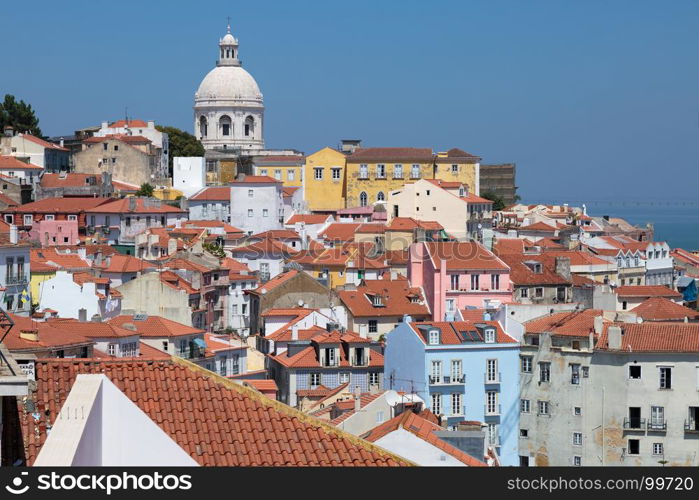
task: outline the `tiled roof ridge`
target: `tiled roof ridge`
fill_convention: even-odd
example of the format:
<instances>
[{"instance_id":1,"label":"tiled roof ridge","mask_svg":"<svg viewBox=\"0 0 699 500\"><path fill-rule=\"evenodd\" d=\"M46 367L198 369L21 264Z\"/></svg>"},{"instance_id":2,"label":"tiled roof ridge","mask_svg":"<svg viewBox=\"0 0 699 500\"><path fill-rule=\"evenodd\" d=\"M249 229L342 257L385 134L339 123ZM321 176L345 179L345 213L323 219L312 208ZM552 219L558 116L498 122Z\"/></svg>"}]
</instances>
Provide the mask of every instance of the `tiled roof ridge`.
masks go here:
<instances>
[{"instance_id":1,"label":"tiled roof ridge","mask_svg":"<svg viewBox=\"0 0 699 500\"><path fill-rule=\"evenodd\" d=\"M376 445L335 427L324 421L295 409L279 401L272 399L253 389L237 383L216 373L210 371L185 359L173 356L170 362L180 365L211 379L215 382L253 399L262 405L270 407L283 414L293 418L297 418L300 422L320 428L333 435L376 453L413 466L417 464L405 458L390 452Z\"/></svg>"}]
</instances>

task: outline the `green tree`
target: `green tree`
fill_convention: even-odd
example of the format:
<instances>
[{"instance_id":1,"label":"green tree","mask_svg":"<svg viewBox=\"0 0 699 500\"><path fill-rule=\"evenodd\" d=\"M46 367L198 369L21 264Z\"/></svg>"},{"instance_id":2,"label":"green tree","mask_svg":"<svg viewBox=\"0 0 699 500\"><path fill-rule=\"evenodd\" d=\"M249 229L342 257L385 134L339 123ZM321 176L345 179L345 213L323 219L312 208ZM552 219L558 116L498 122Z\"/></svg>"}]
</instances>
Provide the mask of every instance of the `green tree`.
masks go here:
<instances>
[{"instance_id":1,"label":"green tree","mask_svg":"<svg viewBox=\"0 0 699 500\"><path fill-rule=\"evenodd\" d=\"M481 197L489 200L493 201L493 210L504 210L505 206L504 200L498 195L490 191L481 193Z\"/></svg>"},{"instance_id":2,"label":"green tree","mask_svg":"<svg viewBox=\"0 0 699 500\"><path fill-rule=\"evenodd\" d=\"M38 137L42 137L42 132L38 125L39 121L34 112L31 105L26 103L22 99L18 102L13 95L6 94L2 103L0 103L0 133L7 126L12 126L17 134L26 132Z\"/></svg>"},{"instance_id":3,"label":"green tree","mask_svg":"<svg viewBox=\"0 0 699 500\"><path fill-rule=\"evenodd\" d=\"M167 126L156 126L157 130L168 134L169 146L169 171L172 176L173 157L200 156L204 156L204 149L201 143L191 134L175 127Z\"/></svg>"},{"instance_id":4,"label":"green tree","mask_svg":"<svg viewBox=\"0 0 699 500\"><path fill-rule=\"evenodd\" d=\"M143 183L135 194L137 196L148 197L152 197L154 192L154 188L151 184L147 183Z\"/></svg>"},{"instance_id":5,"label":"green tree","mask_svg":"<svg viewBox=\"0 0 699 500\"><path fill-rule=\"evenodd\" d=\"M225 252L222 247L215 243L203 243L203 249L216 257L221 258L225 258L226 256Z\"/></svg>"}]
</instances>

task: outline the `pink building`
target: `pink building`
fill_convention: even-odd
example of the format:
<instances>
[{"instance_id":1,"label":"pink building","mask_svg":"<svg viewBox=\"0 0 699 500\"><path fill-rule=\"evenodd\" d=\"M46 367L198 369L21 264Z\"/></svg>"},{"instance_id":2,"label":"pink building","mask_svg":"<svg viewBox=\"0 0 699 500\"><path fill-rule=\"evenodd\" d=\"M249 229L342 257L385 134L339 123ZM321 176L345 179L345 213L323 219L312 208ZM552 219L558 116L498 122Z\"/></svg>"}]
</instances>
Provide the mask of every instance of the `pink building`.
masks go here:
<instances>
[{"instance_id":1,"label":"pink building","mask_svg":"<svg viewBox=\"0 0 699 500\"><path fill-rule=\"evenodd\" d=\"M78 222L77 217L72 220L63 220L45 219L34 223L29 234L30 240L38 241L43 248L59 245L76 245L80 243L78 231Z\"/></svg>"},{"instance_id":2,"label":"pink building","mask_svg":"<svg viewBox=\"0 0 699 500\"><path fill-rule=\"evenodd\" d=\"M465 242L447 241L445 242L422 242L411 245L408 276L412 286L423 288L435 321L452 320L457 310L472 306L481 308L489 301L512 302L512 287L509 277L510 269L504 262L476 241Z\"/></svg>"}]
</instances>

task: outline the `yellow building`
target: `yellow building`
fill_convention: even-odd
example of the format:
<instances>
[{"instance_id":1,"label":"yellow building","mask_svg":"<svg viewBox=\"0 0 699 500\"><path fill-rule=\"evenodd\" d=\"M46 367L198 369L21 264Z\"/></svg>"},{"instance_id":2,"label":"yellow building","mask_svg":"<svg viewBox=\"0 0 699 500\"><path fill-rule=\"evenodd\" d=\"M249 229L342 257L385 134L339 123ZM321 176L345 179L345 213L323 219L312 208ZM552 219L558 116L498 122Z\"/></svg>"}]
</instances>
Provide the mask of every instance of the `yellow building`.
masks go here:
<instances>
[{"instance_id":1,"label":"yellow building","mask_svg":"<svg viewBox=\"0 0 699 500\"><path fill-rule=\"evenodd\" d=\"M405 183L425 178L433 178L434 158L431 148L360 148L346 158L346 180L345 203L348 208L371 205L377 202L385 202L392 190L400 189Z\"/></svg>"},{"instance_id":2,"label":"yellow building","mask_svg":"<svg viewBox=\"0 0 699 500\"><path fill-rule=\"evenodd\" d=\"M306 157L304 169L304 189L305 199L309 210L314 212L333 211L345 208L345 200L344 196L346 176L346 155L335 149L330 147L326 147Z\"/></svg>"},{"instance_id":3,"label":"yellow building","mask_svg":"<svg viewBox=\"0 0 699 500\"><path fill-rule=\"evenodd\" d=\"M478 195L480 194L479 172L481 158L466 152L457 148L453 148L446 152L437 153L434 162L434 178L446 181L455 181L466 185L471 193Z\"/></svg>"},{"instance_id":4,"label":"yellow building","mask_svg":"<svg viewBox=\"0 0 699 500\"><path fill-rule=\"evenodd\" d=\"M153 197L165 201L172 201L176 200L185 194L181 191L170 187L166 187L162 188L158 188L153 190Z\"/></svg>"},{"instance_id":5,"label":"yellow building","mask_svg":"<svg viewBox=\"0 0 699 500\"><path fill-rule=\"evenodd\" d=\"M304 165L304 157L301 155L275 155L273 156L261 156L257 157L253 160L254 170L254 175L265 176L271 177L282 182L284 187L300 187L303 185Z\"/></svg>"}]
</instances>

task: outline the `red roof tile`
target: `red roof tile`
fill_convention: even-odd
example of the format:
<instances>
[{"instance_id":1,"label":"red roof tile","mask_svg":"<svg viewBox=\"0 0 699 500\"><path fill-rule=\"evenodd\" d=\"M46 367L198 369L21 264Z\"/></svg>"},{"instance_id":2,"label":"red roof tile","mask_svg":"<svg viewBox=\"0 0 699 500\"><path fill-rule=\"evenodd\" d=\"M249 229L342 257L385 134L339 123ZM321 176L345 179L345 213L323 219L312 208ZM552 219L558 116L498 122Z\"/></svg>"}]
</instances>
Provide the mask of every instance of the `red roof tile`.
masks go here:
<instances>
[{"instance_id":1,"label":"red roof tile","mask_svg":"<svg viewBox=\"0 0 699 500\"><path fill-rule=\"evenodd\" d=\"M133 315L120 315L108 321L108 324L126 328L125 325L133 325L135 331L143 337L174 337L179 336L203 334L205 331L158 316L148 316L143 320L135 319Z\"/></svg>"},{"instance_id":2,"label":"red roof tile","mask_svg":"<svg viewBox=\"0 0 699 500\"><path fill-rule=\"evenodd\" d=\"M358 149L352 154L348 156L346 161L349 163L354 163L380 161L412 161L424 163L431 163L434 157L431 148L393 147L380 147L378 148L362 148Z\"/></svg>"},{"instance_id":3,"label":"red roof tile","mask_svg":"<svg viewBox=\"0 0 699 500\"><path fill-rule=\"evenodd\" d=\"M27 133L21 133L17 136L46 148L52 149L54 150L67 152L69 150L56 144L46 141L40 138Z\"/></svg>"},{"instance_id":4,"label":"red roof tile","mask_svg":"<svg viewBox=\"0 0 699 500\"><path fill-rule=\"evenodd\" d=\"M131 120L119 120L110 124L109 123L109 128L123 128L127 127L132 128L148 128L148 123L142 120L138 119L133 119Z\"/></svg>"},{"instance_id":5,"label":"red roof tile","mask_svg":"<svg viewBox=\"0 0 699 500\"><path fill-rule=\"evenodd\" d=\"M192 196L189 200L204 201L223 201L230 202L231 198L231 188L228 186L219 187L218 186L214 187L208 187L201 190Z\"/></svg>"},{"instance_id":6,"label":"red roof tile","mask_svg":"<svg viewBox=\"0 0 699 500\"><path fill-rule=\"evenodd\" d=\"M636 352L676 352L699 353L699 323L665 322L645 322L643 323L628 323L616 324L624 330L621 339L621 351ZM598 342L596 348L603 350L609 350L608 341L608 332L610 325L605 325L605 329Z\"/></svg>"},{"instance_id":7,"label":"red roof tile","mask_svg":"<svg viewBox=\"0 0 699 500\"><path fill-rule=\"evenodd\" d=\"M104 374L198 463L205 466L283 466L408 465L409 462L254 391L187 362L174 359L166 361L133 361L40 360L36 365L36 389L33 395L40 416L37 420L20 405L18 412L23 436L27 464L32 465L46 437L46 423L54 423L78 373Z\"/></svg>"},{"instance_id":8,"label":"red roof tile","mask_svg":"<svg viewBox=\"0 0 699 500\"><path fill-rule=\"evenodd\" d=\"M624 286L621 286L616 289L616 292L619 297L660 297L681 298L682 296L680 293L662 285L628 285Z\"/></svg>"},{"instance_id":9,"label":"red roof tile","mask_svg":"<svg viewBox=\"0 0 699 500\"><path fill-rule=\"evenodd\" d=\"M306 225L317 224L321 224L325 223L328 219L332 220L332 217L326 214L294 214L286 221L286 225L293 225L297 223L305 223Z\"/></svg>"},{"instance_id":10,"label":"red roof tile","mask_svg":"<svg viewBox=\"0 0 699 500\"><path fill-rule=\"evenodd\" d=\"M517 343L517 341L506 333L497 321L484 321L481 319L477 321L433 322L413 322L409 323L411 328L426 345L429 341L427 332L431 329L436 328L441 331L440 340L440 345L461 345L467 342L473 342L475 337L479 343L485 341L483 332L477 327L480 325L494 327L496 331L496 343Z\"/></svg>"},{"instance_id":11,"label":"red roof tile","mask_svg":"<svg viewBox=\"0 0 699 500\"><path fill-rule=\"evenodd\" d=\"M99 206L105 203L111 202L113 198L85 197L70 197L66 198L46 198L15 207L12 211L19 213L66 213L77 214Z\"/></svg>"},{"instance_id":12,"label":"red roof tile","mask_svg":"<svg viewBox=\"0 0 699 500\"><path fill-rule=\"evenodd\" d=\"M594 332L594 317L603 316L603 311L595 309L587 309L580 311L568 311L551 314L540 318L534 319L524 323L526 333L532 334L551 333L557 335L585 337ZM603 324L608 324L611 322L603 318Z\"/></svg>"},{"instance_id":13,"label":"red roof tile","mask_svg":"<svg viewBox=\"0 0 699 500\"><path fill-rule=\"evenodd\" d=\"M416 318L431 316L429 308L425 301L421 290L411 287L407 279L387 280L365 280L354 290L340 290L336 292L343 304L354 317L377 317L410 315ZM373 305L371 297L380 297L381 305L377 306ZM421 302L412 302L413 297Z\"/></svg>"},{"instance_id":14,"label":"red roof tile","mask_svg":"<svg viewBox=\"0 0 699 500\"><path fill-rule=\"evenodd\" d=\"M664 297L650 297L637 306L633 308L632 312L647 321L678 320L684 320L685 318L694 319L699 319L699 311L691 309L676 303Z\"/></svg>"},{"instance_id":15,"label":"red roof tile","mask_svg":"<svg viewBox=\"0 0 699 500\"><path fill-rule=\"evenodd\" d=\"M85 212L94 213L120 213L124 214L135 213L144 213L148 214L155 213L186 213L186 211L167 204L154 199L150 199L151 205L146 205L146 198L138 197L129 197L111 201L89 209ZM136 199L135 210L130 210L130 204L132 199Z\"/></svg>"},{"instance_id":16,"label":"red roof tile","mask_svg":"<svg viewBox=\"0 0 699 500\"><path fill-rule=\"evenodd\" d=\"M435 263L436 269L440 269L442 264L446 264L447 269L452 270L497 270L508 271L509 269L505 263L479 243L471 241L467 242L451 241L446 241L442 242L432 242L422 243Z\"/></svg>"},{"instance_id":17,"label":"red roof tile","mask_svg":"<svg viewBox=\"0 0 699 500\"><path fill-rule=\"evenodd\" d=\"M13 156L5 155L0 155L0 169L5 170L43 170L43 167L28 163L24 162Z\"/></svg>"}]
</instances>

